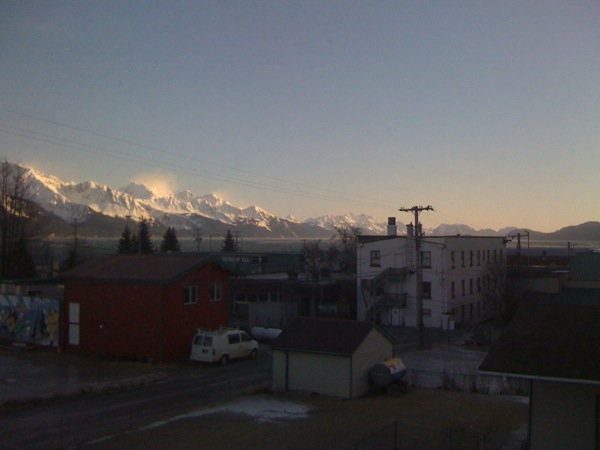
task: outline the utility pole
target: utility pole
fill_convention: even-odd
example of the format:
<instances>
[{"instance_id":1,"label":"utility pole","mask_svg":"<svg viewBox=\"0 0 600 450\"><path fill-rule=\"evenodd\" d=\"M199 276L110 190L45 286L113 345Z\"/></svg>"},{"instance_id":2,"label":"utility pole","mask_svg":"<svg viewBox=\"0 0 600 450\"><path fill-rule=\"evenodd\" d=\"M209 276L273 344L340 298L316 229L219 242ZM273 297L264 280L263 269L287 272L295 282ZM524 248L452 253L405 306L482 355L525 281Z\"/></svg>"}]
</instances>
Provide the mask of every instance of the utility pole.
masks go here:
<instances>
[{"instance_id":1,"label":"utility pole","mask_svg":"<svg viewBox=\"0 0 600 450\"><path fill-rule=\"evenodd\" d=\"M235 251L238 252L240 251L238 242L240 233L239 230L236 230L234 231L235 235Z\"/></svg>"},{"instance_id":2,"label":"utility pole","mask_svg":"<svg viewBox=\"0 0 600 450\"><path fill-rule=\"evenodd\" d=\"M202 241L202 237L200 233L200 229L198 228L196 228L196 236L195 240L197 244L197 253L200 253L200 244Z\"/></svg>"},{"instance_id":3,"label":"utility pole","mask_svg":"<svg viewBox=\"0 0 600 450\"><path fill-rule=\"evenodd\" d=\"M417 322L416 324L418 332L418 348L422 350L425 348L424 335L423 312L422 270L420 254L422 229L419 223L419 212L424 211L433 211L432 205L426 207L418 206L414 206L410 208L400 208L399 211L404 212L412 212L414 215L414 221L415 225L414 229L415 245L415 257L416 291Z\"/></svg>"},{"instance_id":4,"label":"utility pole","mask_svg":"<svg viewBox=\"0 0 600 450\"><path fill-rule=\"evenodd\" d=\"M74 252L76 255L78 248L78 244L77 225L77 219L76 216L73 220L74 234Z\"/></svg>"}]
</instances>

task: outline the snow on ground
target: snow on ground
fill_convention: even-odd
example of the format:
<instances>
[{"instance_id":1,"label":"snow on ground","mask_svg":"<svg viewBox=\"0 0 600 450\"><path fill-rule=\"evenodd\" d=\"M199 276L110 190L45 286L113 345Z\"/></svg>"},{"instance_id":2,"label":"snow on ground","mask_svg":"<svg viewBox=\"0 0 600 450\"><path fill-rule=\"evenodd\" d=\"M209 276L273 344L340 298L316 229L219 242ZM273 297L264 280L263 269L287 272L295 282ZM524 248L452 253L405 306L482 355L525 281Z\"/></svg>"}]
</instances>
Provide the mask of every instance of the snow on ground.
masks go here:
<instances>
[{"instance_id":1,"label":"snow on ground","mask_svg":"<svg viewBox=\"0 0 600 450\"><path fill-rule=\"evenodd\" d=\"M274 422L288 420L294 420L307 418L311 407L290 401L273 399L265 396L248 396L211 408L203 409L186 414L177 416L164 421L159 421L142 428L144 430L161 426L178 420L194 418L217 413L243 414L260 422Z\"/></svg>"}]
</instances>

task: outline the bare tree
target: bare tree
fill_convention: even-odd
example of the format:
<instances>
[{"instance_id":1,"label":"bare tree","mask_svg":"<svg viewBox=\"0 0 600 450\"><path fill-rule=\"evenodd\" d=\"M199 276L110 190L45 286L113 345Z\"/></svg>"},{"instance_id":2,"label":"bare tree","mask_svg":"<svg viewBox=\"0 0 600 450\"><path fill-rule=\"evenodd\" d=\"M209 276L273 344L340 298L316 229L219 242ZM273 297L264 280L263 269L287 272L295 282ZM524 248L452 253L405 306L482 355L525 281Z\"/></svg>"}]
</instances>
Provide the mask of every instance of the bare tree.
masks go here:
<instances>
[{"instance_id":1,"label":"bare tree","mask_svg":"<svg viewBox=\"0 0 600 450\"><path fill-rule=\"evenodd\" d=\"M343 225L339 226L336 226L335 229L343 251L348 253L356 257L356 249L357 239L361 232L360 227L349 225Z\"/></svg>"},{"instance_id":2,"label":"bare tree","mask_svg":"<svg viewBox=\"0 0 600 450\"><path fill-rule=\"evenodd\" d=\"M487 266L482 278L484 293L483 301L484 303L484 314L486 318L499 317L503 317L506 312L507 299L509 298L509 286L506 275L506 266L503 264L490 263Z\"/></svg>"},{"instance_id":3,"label":"bare tree","mask_svg":"<svg viewBox=\"0 0 600 450\"><path fill-rule=\"evenodd\" d=\"M10 277L25 277L34 275L35 269L28 248L28 242L31 235L32 212L28 185L26 177L26 170L15 164L10 163L5 159L0 165L0 195L1 199L0 208L0 273L3 278Z\"/></svg>"},{"instance_id":4,"label":"bare tree","mask_svg":"<svg viewBox=\"0 0 600 450\"><path fill-rule=\"evenodd\" d=\"M341 246L342 254L338 256L343 267L347 271L355 271L356 267L357 245L358 237L362 231L359 227L350 225L342 225L334 227L338 235L333 237L337 239Z\"/></svg>"}]
</instances>

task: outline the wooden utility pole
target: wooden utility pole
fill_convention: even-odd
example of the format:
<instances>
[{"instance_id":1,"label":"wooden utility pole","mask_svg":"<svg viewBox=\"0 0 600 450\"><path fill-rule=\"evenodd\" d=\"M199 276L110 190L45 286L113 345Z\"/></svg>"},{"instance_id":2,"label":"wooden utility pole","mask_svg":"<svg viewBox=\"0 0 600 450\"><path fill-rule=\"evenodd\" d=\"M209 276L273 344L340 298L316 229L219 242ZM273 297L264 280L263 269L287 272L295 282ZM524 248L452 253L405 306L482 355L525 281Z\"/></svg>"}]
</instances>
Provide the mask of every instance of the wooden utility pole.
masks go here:
<instances>
[{"instance_id":1,"label":"wooden utility pole","mask_svg":"<svg viewBox=\"0 0 600 450\"><path fill-rule=\"evenodd\" d=\"M420 241L422 232L419 222L419 212L424 211L433 211L433 209L430 205L426 207L418 206L414 206L410 208L400 208L399 211L406 212L412 212L414 216L415 259L416 289L416 300L417 318L416 325L418 333L418 349L425 349L424 335L423 312L422 270L420 253L421 243Z\"/></svg>"},{"instance_id":2,"label":"wooden utility pole","mask_svg":"<svg viewBox=\"0 0 600 450\"><path fill-rule=\"evenodd\" d=\"M195 232L196 230L196 235L195 240L197 244L197 253L200 253L200 244L202 241L202 237L200 233L200 229L196 227Z\"/></svg>"}]
</instances>

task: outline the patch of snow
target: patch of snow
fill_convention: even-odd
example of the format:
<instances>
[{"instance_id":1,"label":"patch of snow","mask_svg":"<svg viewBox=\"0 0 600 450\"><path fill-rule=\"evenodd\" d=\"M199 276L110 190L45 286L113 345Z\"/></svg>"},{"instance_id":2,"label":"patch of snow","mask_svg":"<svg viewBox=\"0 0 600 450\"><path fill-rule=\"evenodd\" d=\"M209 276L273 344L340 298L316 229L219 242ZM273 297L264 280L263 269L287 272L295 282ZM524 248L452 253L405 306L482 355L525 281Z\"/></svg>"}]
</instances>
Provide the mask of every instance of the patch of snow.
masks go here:
<instances>
[{"instance_id":1,"label":"patch of snow","mask_svg":"<svg viewBox=\"0 0 600 450\"><path fill-rule=\"evenodd\" d=\"M275 422L289 420L296 420L308 418L311 407L285 400L279 400L261 396L248 396L224 404L216 407L201 410L173 417L167 420L155 422L140 429L144 430L159 427L178 420L195 418L218 413L240 414L247 416L260 422Z\"/></svg>"}]
</instances>

